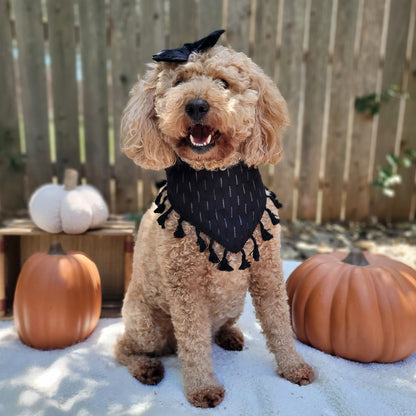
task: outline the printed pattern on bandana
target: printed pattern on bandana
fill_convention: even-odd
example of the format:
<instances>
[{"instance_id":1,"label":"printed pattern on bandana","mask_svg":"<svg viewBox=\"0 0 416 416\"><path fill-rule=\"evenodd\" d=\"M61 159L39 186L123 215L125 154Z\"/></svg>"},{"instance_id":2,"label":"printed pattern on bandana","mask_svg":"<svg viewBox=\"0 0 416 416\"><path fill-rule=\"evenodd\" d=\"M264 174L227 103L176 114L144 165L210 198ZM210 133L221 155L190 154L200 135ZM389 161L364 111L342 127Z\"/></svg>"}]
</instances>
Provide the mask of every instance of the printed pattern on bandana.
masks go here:
<instances>
[{"instance_id":1,"label":"printed pattern on bandana","mask_svg":"<svg viewBox=\"0 0 416 416\"><path fill-rule=\"evenodd\" d=\"M269 214L273 224L277 224L280 220L266 206L267 197L271 199L277 208L281 206L272 192L268 191L262 181L261 176L257 168L253 168L241 163L225 170L195 170L181 160L166 170L167 178L167 184L160 192L155 202L158 207L155 212L162 213L158 220L159 224L164 228L164 222L172 210L176 211L180 217L174 236L180 239L185 235L181 224L185 220L195 227L201 253L206 249L206 244L200 236L201 231L210 238L209 250L211 262L220 263L218 269L229 271L233 270L229 265L226 258L228 251L235 253L242 252L242 261L240 269L244 269L250 266L243 249L246 242L251 238L254 245L252 256L256 262L259 257L257 243L252 234L259 224L263 240L268 240L274 237L263 226L261 219L266 210ZM219 260L212 248L213 240L224 247L223 261ZM170 208L166 210L166 200L171 204Z\"/></svg>"}]
</instances>

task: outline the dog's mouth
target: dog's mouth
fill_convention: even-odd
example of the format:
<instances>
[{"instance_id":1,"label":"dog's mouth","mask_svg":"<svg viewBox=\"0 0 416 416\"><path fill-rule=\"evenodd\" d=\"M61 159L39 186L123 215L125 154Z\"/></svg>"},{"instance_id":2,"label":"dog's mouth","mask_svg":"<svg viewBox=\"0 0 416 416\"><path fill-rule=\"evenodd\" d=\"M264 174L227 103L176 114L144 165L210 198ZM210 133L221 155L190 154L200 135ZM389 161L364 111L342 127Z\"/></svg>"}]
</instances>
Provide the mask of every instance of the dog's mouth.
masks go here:
<instances>
[{"instance_id":1,"label":"dog's mouth","mask_svg":"<svg viewBox=\"0 0 416 416\"><path fill-rule=\"evenodd\" d=\"M216 139L220 136L220 132L215 130L209 126L197 124L187 130L190 132L186 138L187 142L191 149L197 153L204 153L210 150L215 144Z\"/></svg>"}]
</instances>

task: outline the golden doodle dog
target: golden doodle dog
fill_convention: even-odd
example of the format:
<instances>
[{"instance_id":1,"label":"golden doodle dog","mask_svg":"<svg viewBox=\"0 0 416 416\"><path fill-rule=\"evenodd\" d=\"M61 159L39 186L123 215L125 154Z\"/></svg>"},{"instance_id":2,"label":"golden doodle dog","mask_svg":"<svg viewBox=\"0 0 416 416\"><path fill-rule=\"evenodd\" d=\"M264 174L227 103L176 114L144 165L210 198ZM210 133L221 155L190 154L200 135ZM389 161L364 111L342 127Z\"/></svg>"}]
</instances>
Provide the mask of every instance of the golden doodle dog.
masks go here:
<instances>
[{"instance_id":1,"label":"golden doodle dog","mask_svg":"<svg viewBox=\"0 0 416 416\"><path fill-rule=\"evenodd\" d=\"M281 136L288 120L286 104L278 89L257 65L245 55L215 44L223 31L216 31L205 38L177 49L165 50L154 56L155 63L143 79L134 86L122 120L122 148L126 155L143 168L166 169L167 183L160 192L152 208L143 215L135 246L132 279L125 297L122 312L126 330L116 344L115 353L118 362L127 366L131 374L142 383L153 385L159 383L165 374L159 356L177 352L182 364L185 395L191 404L200 407L215 407L223 400L225 390L215 377L211 355L212 341L227 350L242 350L244 341L243 332L235 325L243 310L248 289L270 350L275 356L279 374L289 381L302 385L310 383L314 377L313 371L296 351L290 324L289 312L280 256L280 229L277 210L280 206L273 193L263 186L257 166L263 163L277 163L282 155Z\"/></svg>"}]
</instances>

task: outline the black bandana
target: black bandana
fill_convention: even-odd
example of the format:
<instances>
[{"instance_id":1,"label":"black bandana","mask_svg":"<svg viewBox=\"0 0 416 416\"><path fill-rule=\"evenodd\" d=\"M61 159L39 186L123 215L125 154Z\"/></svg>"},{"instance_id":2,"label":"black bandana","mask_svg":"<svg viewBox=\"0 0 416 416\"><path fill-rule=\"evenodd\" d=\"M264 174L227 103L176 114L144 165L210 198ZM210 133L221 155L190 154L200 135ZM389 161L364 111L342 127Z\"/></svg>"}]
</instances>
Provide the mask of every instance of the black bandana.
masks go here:
<instances>
[{"instance_id":1,"label":"black bandana","mask_svg":"<svg viewBox=\"0 0 416 416\"><path fill-rule=\"evenodd\" d=\"M209 260L214 263L219 263L218 269L228 271L233 270L226 259L228 251L235 253L242 252L242 260L240 269L245 269L250 266L243 249L246 242L251 238L254 244L253 257L255 261L259 260L258 246L252 234L259 224L263 240L274 238L264 227L261 221L263 214L267 211L273 224L277 224L279 220L266 206L267 197L272 200L277 208L281 207L274 194L265 188L258 170L241 163L225 170L195 170L182 161L178 161L174 166L166 169L167 183L161 190L156 200L157 208L155 212L163 214L158 219L159 224L164 228L166 219L173 209L180 216L177 228L174 234L178 239L185 236L181 223L185 220L195 227L199 247L201 252L205 251L207 245L200 235L201 231L211 239L208 247L210 254ZM224 247L223 260L219 260L212 247L214 240ZM166 210L166 204L167 199L171 206Z\"/></svg>"},{"instance_id":2,"label":"black bandana","mask_svg":"<svg viewBox=\"0 0 416 416\"><path fill-rule=\"evenodd\" d=\"M202 52L214 46L218 40L221 34L225 32L224 30L218 30L213 32L206 37L192 43L186 43L181 47L174 49L170 49L164 50L154 55L153 56L153 60L158 61L171 62L175 62L180 63L188 61L190 54L194 52Z\"/></svg>"}]
</instances>

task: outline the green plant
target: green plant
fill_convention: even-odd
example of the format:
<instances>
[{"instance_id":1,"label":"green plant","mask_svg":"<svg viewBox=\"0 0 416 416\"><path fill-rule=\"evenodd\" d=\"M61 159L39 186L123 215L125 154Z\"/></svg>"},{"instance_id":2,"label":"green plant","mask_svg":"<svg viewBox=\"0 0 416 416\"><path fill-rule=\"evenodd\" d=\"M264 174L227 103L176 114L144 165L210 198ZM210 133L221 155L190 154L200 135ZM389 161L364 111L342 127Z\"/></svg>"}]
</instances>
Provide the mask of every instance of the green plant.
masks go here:
<instances>
[{"instance_id":1,"label":"green plant","mask_svg":"<svg viewBox=\"0 0 416 416\"><path fill-rule=\"evenodd\" d=\"M379 166L378 169L378 173L376 178L372 184L375 187L381 188L383 193L384 194L389 197L395 197L395 191L393 187L401 183L402 179L401 175L397 173L399 167L410 168L412 165L416 167L416 150L410 149L406 149L401 156L397 156L390 152L386 157L387 165Z\"/></svg>"},{"instance_id":2,"label":"green plant","mask_svg":"<svg viewBox=\"0 0 416 416\"><path fill-rule=\"evenodd\" d=\"M8 130L2 130L0 133L0 165L4 164L5 168L9 169L15 172L23 170L26 160L26 156L18 151L13 151L10 147L9 143L13 142L13 134Z\"/></svg>"},{"instance_id":3,"label":"green plant","mask_svg":"<svg viewBox=\"0 0 416 416\"><path fill-rule=\"evenodd\" d=\"M383 91L379 94L373 93L359 97L355 97L355 110L360 113L365 114L372 117L379 113L381 104L389 102L393 98L409 98L409 94L400 90L400 86L394 85L393 86Z\"/></svg>"}]
</instances>

